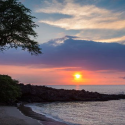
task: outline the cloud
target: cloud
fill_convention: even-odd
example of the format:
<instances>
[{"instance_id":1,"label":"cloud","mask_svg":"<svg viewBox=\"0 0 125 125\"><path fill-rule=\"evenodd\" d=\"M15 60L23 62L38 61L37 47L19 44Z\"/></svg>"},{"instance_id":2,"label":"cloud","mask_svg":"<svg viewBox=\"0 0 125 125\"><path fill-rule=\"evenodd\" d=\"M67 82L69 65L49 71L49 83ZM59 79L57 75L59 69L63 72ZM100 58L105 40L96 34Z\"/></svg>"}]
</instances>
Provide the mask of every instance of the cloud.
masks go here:
<instances>
[{"instance_id":1,"label":"cloud","mask_svg":"<svg viewBox=\"0 0 125 125\"><path fill-rule=\"evenodd\" d=\"M125 79L125 77L121 77L119 78Z\"/></svg>"},{"instance_id":2,"label":"cloud","mask_svg":"<svg viewBox=\"0 0 125 125\"><path fill-rule=\"evenodd\" d=\"M117 36L117 32L115 30L114 34L112 31L106 31L108 30L104 31L100 30L96 30L96 32L92 31L87 32L89 31L82 31L75 35L78 37L75 39L83 40L81 39L86 40L92 40L98 42L102 42L111 43L114 42L112 43L116 42L121 44L125 44L125 36L123 36L120 34L122 36L118 37L115 36Z\"/></svg>"},{"instance_id":3,"label":"cloud","mask_svg":"<svg viewBox=\"0 0 125 125\"><path fill-rule=\"evenodd\" d=\"M91 40L99 42L115 42L122 43L122 45L125 41L125 37L124 34L125 30L116 30L118 31L114 30L103 30L105 29L101 30L96 29L94 30L83 30L76 34L76 36L80 39L87 40Z\"/></svg>"},{"instance_id":4,"label":"cloud","mask_svg":"<svg viewBox=\"0 0 125 125\"><path fill-rule=\"evenodd\" d=\"M116 12L114 13L113 11L102 8L100 8L94 5L81 5L77 3L76 4L73 0L68 1L64 0L64 2L63 3L59 2L56 0L52 0L52 2L46 2L45 7L40 8L36 10L37 13L41 13L39 12L51 14L56 13L65 15L69 15L72 17L66 18L55 20L40 20L39 22L48 24L54 26L63 28L67 30L74 30L91 29L115 29L113 30L124 29L125 27L125 18L123 18L124 12Z\"/></svg>"},{"instance_id":5,"label":"cloud","mask_svg":"<svg viewBox=\"0 0 125 125\"><path fill-rule=\"evenodd\" d=\"M22 51L9 50L3 54L1 52L0 57L0 63L6 65L26 65L30 67L36 67L40 68L41 67L55 68L72 67L77 67L82 69L83 70L112 70L125 71L125 65L124 67L125 61L125 45L120 44L116 43L104 43L91 41L83 40L75 40L76 37L72 36L65 36L64 38L60 38L51 40L46 43L41 44L43 54L39 56L30 56L29 53Z\"/></svg>"},{"instance_id":6,"label":"cloud","mask_svg":"<svg viewBox=\"0 0 125 125\"><path fill-rule=\"evenodd\" d=\"M100 39L94 41L107 42L118 42L124 44L125 44L125 36L121 36L123 37L118 37L107 39Z\"/></svg>"}]
</instances>

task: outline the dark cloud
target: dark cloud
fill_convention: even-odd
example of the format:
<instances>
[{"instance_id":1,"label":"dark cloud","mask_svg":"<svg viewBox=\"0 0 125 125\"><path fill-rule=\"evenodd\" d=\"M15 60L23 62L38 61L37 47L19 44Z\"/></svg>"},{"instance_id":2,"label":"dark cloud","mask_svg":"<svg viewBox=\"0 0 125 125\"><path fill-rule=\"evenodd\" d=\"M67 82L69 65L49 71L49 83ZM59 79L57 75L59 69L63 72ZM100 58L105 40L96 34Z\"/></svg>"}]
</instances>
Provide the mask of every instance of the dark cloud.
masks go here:
<instances>
[{"instance_id":1,"label":"dark cloud","mask_svg":"<svg viewBox=\"0 0 125 125\"><path fill-rule=\"evenodd\" d=\"M0 64L5 64L10 65L8 64L15 65L34 65L34 64L38 67L41 65L39 64L44 64L48 66L49 67L81 67L82 69L91 70L114 70L125 71L125 45L120 44L116 43L104 43L91 41L81 40L76 40L72 39L75 37L68 36L63 38L52 40L51 40L48 42L41 45L43 53L42 55L37 56L33 56L29 55L29 53L19 50L9 50L4 53L5 54L1 53L0 56Z\"/></svg>"},{"instance_id":2,"label":"dark cloud","mask_svg":"<svg viewBox=\"0 0 125 125\"><path fill-rule=\"evenodd\" d=\"M125 79L125 77L121 77L119 78Z\"/></svg>"}]
</instances>

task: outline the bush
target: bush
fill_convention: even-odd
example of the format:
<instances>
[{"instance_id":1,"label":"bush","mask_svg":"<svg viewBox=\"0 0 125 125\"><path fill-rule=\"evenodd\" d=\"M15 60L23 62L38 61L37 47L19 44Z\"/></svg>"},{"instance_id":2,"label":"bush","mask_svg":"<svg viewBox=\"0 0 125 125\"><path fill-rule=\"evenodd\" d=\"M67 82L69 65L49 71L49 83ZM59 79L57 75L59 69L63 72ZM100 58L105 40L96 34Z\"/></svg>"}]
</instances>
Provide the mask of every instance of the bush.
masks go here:
<instances>
[{"instance_id":1,"label":"bush","mask_svg":"<svg viewBox=\"0 0 125 125\"><path fill-rule=\"evenodd\" d=\"M18 81L11 78L10 76L6 75L0 75L0 102L6 102L4 103L15 102L18 96L19 98L21 95L21 91L18 85L19 82Z\"/></svg>"}]
</instances>

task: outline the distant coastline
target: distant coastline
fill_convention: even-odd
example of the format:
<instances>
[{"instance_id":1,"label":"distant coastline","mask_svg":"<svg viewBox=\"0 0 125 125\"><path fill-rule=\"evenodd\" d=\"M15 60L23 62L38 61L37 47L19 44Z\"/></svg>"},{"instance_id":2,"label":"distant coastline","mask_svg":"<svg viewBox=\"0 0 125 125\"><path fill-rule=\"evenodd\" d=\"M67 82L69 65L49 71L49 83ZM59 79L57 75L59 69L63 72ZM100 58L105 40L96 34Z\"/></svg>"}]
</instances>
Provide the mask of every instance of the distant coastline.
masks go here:
<instances>
[{"instance_id":1,"label":"distant coastline","mask_svg":"<svg viewBox=\"0 0 125 125\"><path fill-rule=\"evenodd\" d=\"M85 91L84 89L80 90L73 90L57 89L45 86L32 85L28 84L27 85L21 84L18 85L20 86L22 93L22 95L19 99L18 97L18 101L32 103L51 102L55 102L59 101L62 102L79 101L103 101L114 100L125 99L125 94L101 94L97 92L93 92Z\"/></svg>"},{"instance_id":2,"label":"distant coastline","mask_svg":"<svg viewBox=\"0 0 125 125\"><path fill-rule=\"evenodd\" d=\"M51 87L56 89L60 89L73 90L73 89L76 90L82 90L83 89L90 92L97 92L103 94L125 94L125 85L47 85L47 87Z\"/></svg>"}]
</instances>

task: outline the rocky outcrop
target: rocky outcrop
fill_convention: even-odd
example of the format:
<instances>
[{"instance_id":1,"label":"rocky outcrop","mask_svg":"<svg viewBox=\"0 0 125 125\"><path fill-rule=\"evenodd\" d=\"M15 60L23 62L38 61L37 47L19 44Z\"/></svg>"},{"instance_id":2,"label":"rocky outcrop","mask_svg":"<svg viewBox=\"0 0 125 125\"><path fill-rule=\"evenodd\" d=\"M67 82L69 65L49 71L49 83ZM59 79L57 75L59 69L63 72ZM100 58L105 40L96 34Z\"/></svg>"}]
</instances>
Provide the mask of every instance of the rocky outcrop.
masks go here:
<instances>
[{"instance_id":1,"label":"rocky outcrop","mask_svg":"<svg viewBox=\"0 0 125 125\"><path fill-rule=\"evenodd\" d=\"M27 102L51 102L60 101L64 102L71 101L105 101L112 100L125 99L125 95L124 94L116 95L101 94L96 92L90 92L83 90L72 90L56 89L44 86L39 86L33 85L27 84L29 85L19 84L20 88L21 88L22 94L21 98L17 99L20 101Z\"/></svg>"}]
</instances>

